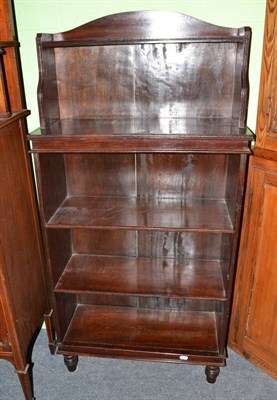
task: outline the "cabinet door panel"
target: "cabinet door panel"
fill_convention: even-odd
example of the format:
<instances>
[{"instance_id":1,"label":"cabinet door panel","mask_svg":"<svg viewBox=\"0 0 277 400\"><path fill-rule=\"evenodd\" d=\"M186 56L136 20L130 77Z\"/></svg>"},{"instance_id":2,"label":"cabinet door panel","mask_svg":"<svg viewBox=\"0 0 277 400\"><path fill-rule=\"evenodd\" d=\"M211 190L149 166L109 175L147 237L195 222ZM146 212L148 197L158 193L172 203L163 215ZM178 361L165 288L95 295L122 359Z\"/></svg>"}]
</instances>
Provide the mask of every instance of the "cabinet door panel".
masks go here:
<instances>
[{"instance_id":1,"label":"cabinet door panel","mask_svg":"<svg viewBox=\"0 0 277 400\"><path fill-rule=\"evenodd\" d=\"M277 244L276 240L277 234L277 163L272 161L253 157L250 164L249 185L247 193L246 208L241 244L238 269L238 279L235 297L234 330L231 344L241 353L255 363L259 365L270 374L277 377L277 321L275 317L277 302Z\"/></svg>"},{"instance_id":2,"label":"cabinet door panel","mask_svg":"<svg viewBox=\"0 0 277 400\"><path fill-rule=\"evenodd\" d=\"M265 177L263 191L263 207L260 214L260 224L259 235L256 248L257 254L255 269L255 277L252 288L252 296L250 300L249 308L250 312L248 317L247 332L247 338L249 342L246 347L251 351L257 352L265 351L273 354L277 354L277 320L273 318L276 306L277 274L277 253L276 230L277 212L277 177L275 177L275 181L269 177L269 173L265 173ZM267 312L263 312L266 308Z\"/></svg>"},{"instance_id":3,"label":"cabinet door panel","mask_svg":"<svg viewBox=\"0 0 277 400\"><path fill-rule=\"evenodd\" d=\"M45 293L42 255L40 247L40 237L36 214L36 209L29 160L27 156L26 144L24 140L25 130L24 122L19 118L27 115L22 113L13 117L0 127L0 219L1 223L0 230L0 243L3 262L0 258L0 269L1 283L5 288L5 299L2 303L10 336L15 334L19 336L18 341L21 347L28 346L33 335L38 326L46 308L46 297ZM12 325L19 330L14 333L9 329ZM4 293L0 290L0 294Z\"/></svg>"}]
</instances>

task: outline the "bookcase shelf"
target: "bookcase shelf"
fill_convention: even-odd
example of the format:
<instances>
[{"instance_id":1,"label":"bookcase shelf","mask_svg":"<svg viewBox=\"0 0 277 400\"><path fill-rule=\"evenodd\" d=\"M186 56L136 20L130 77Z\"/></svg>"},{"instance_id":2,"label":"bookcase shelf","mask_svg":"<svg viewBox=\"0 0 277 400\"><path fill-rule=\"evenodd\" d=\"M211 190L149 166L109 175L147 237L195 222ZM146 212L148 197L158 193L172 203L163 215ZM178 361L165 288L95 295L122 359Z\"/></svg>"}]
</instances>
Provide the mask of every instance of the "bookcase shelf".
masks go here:
<instances>
[{"instance_id":1,"label":"bookcase shelf","mask_svg":"<svg viewBox=\"0 0 277 400\"><path fill-rule=\"evenodd\" d=\"M47 227L59 228L76 227L90 227L96 229L106 228L107 229L127 229L181 231L179 230L190 231L224 232L233 233L233 228L225 201L221 200L191 199L187 200L165 199L146 199L123 197L67 197L47 223Z\"/></svg>"},{"instance_id":2,"label":"bookcase shelf","mask_svg":"<svg viewBox=\"0 0 277 400\"><path fill-rule=\"evenodd\" d=\"M201 260L185 259L177 260L173 259L153 258L122 257L86 255L80 255L74 254L70 259L55 288L56 292L63 293L69 292L76 293L82 292L107 293L120 293L124 295L158 296L183 298L181 297L205 299L226 300L224 287L222 278L221 263L217 260Z\"/></svg>"},{"instance_id":3,"label":"bookcase shelf","mask_svg":"<svg viewBox=\"0 0 277 400\"><path fill-rule=\"evenodd\" d=\"M91 152L135 152L139 151L156 152L178 152L187 153L196 150L201 153L207 153L211 152L231 154L242 153L249 153L248 141L251 134L248 128L239 128L238 121L227 118L158 118L129 118L116 116L116 118L82 119L61 119L50 121L46 129L38 130L28 137L32 140L35 134L34 150L38 151L67 152L77 152L85 150ZM51 140L48 139L51 134Z\"/></svg>"},{"instance_id":4,"label":"bookcase shelf","mask_svg":"<svg viewBox=\"0 0 277 400\"><path fill-rule=\"evenodd\" d=\"M187 352L192 352L192 354L213 355L218 353L218 347L216 331L216 322L215 313L209 312L197 312L199 313L160 310L132 309L125 307L114 307L79 305L76 309L70 325L63 341L64 345L70 345L86 349L95 347L105 349L109 353L110 349L151 352L162 353L172 353L186 355ZM87 327L86 332L81 328L85 325Z\"/></svg>"}]
</instances>

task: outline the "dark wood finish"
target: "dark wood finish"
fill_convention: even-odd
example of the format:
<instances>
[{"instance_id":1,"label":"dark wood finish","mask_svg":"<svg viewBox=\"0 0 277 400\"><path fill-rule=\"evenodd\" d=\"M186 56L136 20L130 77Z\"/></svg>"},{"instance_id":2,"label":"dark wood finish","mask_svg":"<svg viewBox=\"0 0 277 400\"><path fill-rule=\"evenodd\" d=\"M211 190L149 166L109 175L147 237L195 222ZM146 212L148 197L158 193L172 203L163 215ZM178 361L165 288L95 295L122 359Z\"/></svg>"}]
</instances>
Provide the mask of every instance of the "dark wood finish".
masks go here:
<instances>
[{"instance_id":1,"label":"dark wood finish","mask_svg":"<svg viewBox=\"0 0 277 400\"><path fill-rule=\"evenodd\" d=\"M86 229L83 228L79 229L71 229L71 239L72 253L79 254L109 255L116 256L136 256L139 252L137 243L139 235L137 231L119 230Z\"/></svg>"},{"instance_id":2,"label":"dark wood finish","mask_svg":"<svg viewBox=\"0 0 277 400\"><path fill-rule=\"evenodd\" d=\"M104 119L133 118L171 118L199 119L208 119L208 126L215 119L223 119L223 130L229 130L232 125L237 128L245 129L247 88L247 68L250 34L248 27L240 30L217 27L177 13L168 16L162 12L132 12L110 16L108 25L104 28L107 17L92 22L69 32L54 35L42 34L37 37L40 66L39 101L42 130L50 133L54 124L54 133L60 132L64 120ZM114 79L113 69L116 68L118 79ZM58 64L59 68L47 68L52 64ZM104 68L103 65L113 64L114 68ZM168 23L159 26L164 17ZM164 28L169 24L171 35ZM209 68L211 61L218 68ZM95 138L90 145L98 146ZM203 130L200 125L197 130ZM93 132L93 126L88 129Z\"/></svg>"},{"instance_id":3,"label":"dark wood finish","mask_svg":"<svg viewBox=\"0 0 277 400\"><path fill-rule=\"evenodd\" d=\"M17 41L13 8L13 2L9 0L0 0L0 19L1 23L0 36L0 181L0 328L0 357L12 363L18 375L22 387L23 395L26 400L34 399L32 376L33 364L31 358L32 347L36 338L41 322L44 313L50 316L50 307L48 302L44 272L44 260L42 252L41 234L37 214L37 207L31 167L26 140L26 118L29 114L25 107Z\"/></svg>"},{"instance_id":4,"label":"dark wood finish","mask_svg":"<svg viewBox=\"0 0 277 400\"><path fill-rule=\"evenodd\" d=\"M153 309L185 311L202 311L222 313L225 303L224 301L218 301L218 299L210 299L173 297L161 296L145 296L127 295L108 292L104 293L84 292L75 293L68 294L68 297L72 302L75 301L75 305L80 304L114 306ZM65 293L60 294L57 292L56 298L63 298Z\"/></svg>"},{"instance_id":5,"label":"dark wood finish","mask_svg":"<svg viewBox=\"0 0 277 400\"><path fill-rule=\"evenodd\" d=\"M210 383L215 383L216 379L219 374L220 370L220 368L215 366L207 366L205 370L205 372L207 377L207 381Z\"/></svg>"},{"instance_id":6,"label":"dark wood finish","mask_svg":"<svg viewBox=\"0 0 277 400\"><path fill-rule=\"evenodd\" d=\"M148 200L131 197L117 197L67 197L55 213L51 219L47 222L47 226L55 228L74 227L112 228L125 229L143 229L177 231L183 230L192 231L223 232L233 232L233 227L224 201L196 199L181 201L177 199L154 199Z\"/></svg>"},{"instance_id":7,"label":"dark wood finish","mask_svg":"<svg viewBox=\"0 0 277 400\"><path fill-rule=\"evenodd\" d=\"M109 153L136 152L173 152L190 153L196 151L200 153L249 153L248 143L252 133L246 128L239 128L238 124L230 118L192 118L176 117L172 118L147 116L143 119L139 118L131 118L107 119L100 116L99 119L59 119L49 123L47 130L47 136L39 134L34 142L34 151L47 152L77 153L82 152L85 146L91 152ZM51 141L47 139L51 133ZM34 138L29 135L30 140ZM46 132L41 128L42 133Z\"/></svg>"},{"instance_id":8,"label":"dark wood finish","mask_svg":"<svg viewBox=\"0 0 277 400\"><path fill-rule=\"evenodd\" d=\"M198 41L202 39L208 41L213 38L217 39L219 37L220 41L244 41L238 34L238 30L216 26L179 13L170 13L161 11L149 12L138 11L134 13L131 12L112 15L95 20L73 30L53 35L48 35L48 40L45 46L51 45L50 39L57 41L59 46L63 41L66 46L80 45L80 41L90 41L97 45L103 40L107 40L107 44L119 40L126 42L134 42L139 39L144 43L150 40L155 43L156 39L164 40L165 39L178 42L187 38L189 42L193 40Z\"/></svg>"},{"instance_id":9,"label":"dark wood finish","mask_svg":"<svg viewBox=\"0 0 277 400\"><path fill-rule=\"evenodd\" d=\"M0 118L8 117L11 116L11 109L9 95L8 91L7 82L3 58L5 53L3 49L0 46Z\"/></svg>"},{"instance_id":10,"label":"dark wood finish","mask_svg":"<svg viewBox=\"0 0 277 400\"><path fill-rule=\"evenodd\" d=\"M220 262L207 260L180 260L155 258L113 257L85 255L73 255L65 269L58 283L55 288L55 291L64 292L78 292L83 291L119 293L124 294L135 294L145 296L187 297L225 299L225 293L222 280Z\"/></svg>"},{"instance_id":11,"label":"dark wood finish","mask_svg":"<svg viewBox=\"0 0 277 400\"><path fill-rule=\"evenodd\" d=\"M78 356L64 356L64 362L67 367L69 372L73 372L76 371L78 362Z\"/></svg>"},{"instance_id":12,"label":"dark wood finish","mask_svg":"<svg viewBox=\"0 0 277 400\"><path fill-rule=\"evenodd\" d=\"M277 220L277 153L276 112L277 98L276 93L277 71L276 63L277 47L276 37L277 7L277 0L267 0L260 88L256 133L257 139L249 167L247 192L238 265L238 278L236 282L229 339L230 347L251 362L276 379L277 375L277 359L276 302L277 284L276 280L277 258L276 250Z\"/></svg>"},{"instance_id":13,"label":"dark wood finish","mask_svg":"<svg viewBox=\"0 0 277 400\"><path fill-rule=\"evenodd\" d=\"M159 310L137 309L126 307L112 307L79 305L76 310L68 331L63 341L65 345L69 344L73 346L78 345L86 347L94 347L115 348L133 350L142 350L151 352L178 353L189 351L194 354L201 353L205 355L213 354L217 354L218 350L215 332L216 328L215 317L214 313L202 312L184 312ZM82 329L85 324L86 330Z\"/></svg>"},{"instance_id":14,"label":"dark wood finish","mask_svg":"<svg viewBox=\"0 0 277 400\"><path fill-rule=\"evenodd\" d=\"M0 39L0 48L4 50L5 54L3 57L3 62L5 66L6 88L8 95L5 96L9 98L9 111L16 112L26 108L20 60L19 45L16 29L13 0L0 0L0 18L1 22ZM0 94L0 111L2 108L3 93Z\"/></svg>"},{"instance_id":15,"label":"dark wood finish","mask_svg":"<svg viewBox=\"0 0 277 400\"><path fill-rule=\"evenodd\" d=\"M57 336L57 353L64 354L67 366L76 368L76 356L84 355L208 365L207 380L213 384L226 358L226 343L240 223L247 156L252 135L245 125L248 87L247 74L250 28L234 29L215 26L178 13L150 12L130 12L104 17L68 32L53 34L39 34L37 39L40 77L38 93L41 127L40 135L29 135L35 159L43 229L54 305Z\"/></svg>"},{"instance_id":16,"label":"dark wood finish","mask_svg":"<svg viewBox=\"0 0 277 400\"><path fill-rule=\"evenodd\" d=\"M48 311L43 264L40 231L37 218L37 210L34 195L34 190L25 138L25 117L29 114L25 111L0 121L0 167L1 171L0 178L0 217L1 221L0 238L0 303L2 304L0 314L0 357L9 360L14 366L21 383L25 398L29 400L33 398L31 350L36 331L40 325L43 314Z\"/></svg>"}]
</instances>

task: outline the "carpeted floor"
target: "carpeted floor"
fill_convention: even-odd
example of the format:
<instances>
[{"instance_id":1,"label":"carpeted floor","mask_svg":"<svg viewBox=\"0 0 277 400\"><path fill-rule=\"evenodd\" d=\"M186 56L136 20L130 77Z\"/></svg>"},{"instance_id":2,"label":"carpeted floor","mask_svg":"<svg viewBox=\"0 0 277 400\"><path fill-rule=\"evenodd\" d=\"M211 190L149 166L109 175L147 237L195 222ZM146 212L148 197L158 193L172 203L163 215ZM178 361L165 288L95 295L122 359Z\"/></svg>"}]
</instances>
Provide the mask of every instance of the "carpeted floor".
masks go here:
<instances>
[{"instance_id":1,"label":"carpeted floor","mask_svg":"<svg viewBox=\"0 0 277 400\"><path fill-rule=\"evenodd\" d=\"M37 400L120 400L271 400L277 400L277 382L230 350L227 367L222 368L216 383L212 386L205 381L204 367L157 363L104 359L85 357L79 358L79 369L71 374L64 365L62 356L51 356L48 350L46 334L43 329L38 337L33 351L35 395ZM22 400L23 396L19 382L12 365L4 360L0 360L0 400Z\"/></svg>"}]
</instances>

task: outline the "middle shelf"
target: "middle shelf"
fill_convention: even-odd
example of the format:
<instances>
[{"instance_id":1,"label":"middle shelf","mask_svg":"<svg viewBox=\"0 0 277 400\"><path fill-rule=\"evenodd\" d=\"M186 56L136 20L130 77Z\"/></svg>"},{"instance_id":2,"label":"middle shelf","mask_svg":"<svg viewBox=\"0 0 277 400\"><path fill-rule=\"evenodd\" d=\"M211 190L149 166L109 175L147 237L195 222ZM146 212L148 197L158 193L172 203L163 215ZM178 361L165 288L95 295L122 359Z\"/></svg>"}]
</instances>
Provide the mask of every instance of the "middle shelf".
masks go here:
<instances>
[{"instance_id":1,"label":"middle shelf","mask_svg":"<svg viewBox=\"0 0 277 400\"><path fill-rule=\"evenodd\" d=\"M81 228L115 230L159 231L178 232L182 231L224 234L233 234L235 229L235 219L239 181L237 177L241 166L239 155L211 154L108 154L85 153L81 154L65 154L43 153L35 155L35 160L39 173L38 178L44 222L47 228L66 229Z\"/></svg>"},{"instance_id":2,"label":"middle shelf","mask_svg":"<svg viewBox=\"0 0 277 400\"><path fill-rule=\"evenodd\" d=\"M147 198L104 196L96 197L74 197L68 196L57 209L51 218L47 221L47 227L57 228L84 227L112 229L134 229L138 230L143 229L177 231L181 230L194 231L222 232L229 233L233 233L233 227L225 199L189 199Z\"/></svg>"},{"instance_id":3,"label":"middle shelf","mask_svg":"<svg viewBox=\"0 0 277 400\"><path fill-rule=\"evenodd\" d=\"M80 292L111 293L126 295L149 296L183 297L205 299L225 300L226 296L222 277L222 266L220 260L204 260L182 259L177 260L162 258L149 258L102 256L73 254L65 268L55 288L55 292L80 293Z\"/></svg>"}]
</instances>

